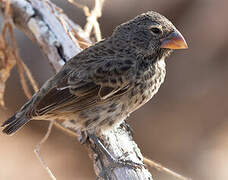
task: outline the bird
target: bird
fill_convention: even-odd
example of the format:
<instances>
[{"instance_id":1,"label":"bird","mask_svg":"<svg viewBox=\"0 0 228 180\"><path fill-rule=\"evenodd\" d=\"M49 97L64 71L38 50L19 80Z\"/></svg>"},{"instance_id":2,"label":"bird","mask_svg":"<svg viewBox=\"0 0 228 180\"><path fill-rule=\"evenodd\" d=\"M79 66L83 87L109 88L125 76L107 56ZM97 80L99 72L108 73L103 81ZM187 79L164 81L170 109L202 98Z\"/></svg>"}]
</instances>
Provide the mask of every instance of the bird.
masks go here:
<instances>
[{"instance_id":1,"label":"bird","mask_svg":"<svg viewBox=\"0 0 228 180\"><path fill-rule=\"evenodd\" d=\"M181 49L187 49L188 46L184 38L174 25L165 16L153 11L149 11L138 16L116 27L111 36L85 49L65 63L59 72L44 83L42 87L32 97L26 104L11 117L2 124L3 132L9 135L13 134L31 120L55 120L66 125L76 130L88 132L95 134L120 125L129 115L149 101L158 91L165 79L166 71L166 59L174 50Z\"/></svg>"}]
</instances>

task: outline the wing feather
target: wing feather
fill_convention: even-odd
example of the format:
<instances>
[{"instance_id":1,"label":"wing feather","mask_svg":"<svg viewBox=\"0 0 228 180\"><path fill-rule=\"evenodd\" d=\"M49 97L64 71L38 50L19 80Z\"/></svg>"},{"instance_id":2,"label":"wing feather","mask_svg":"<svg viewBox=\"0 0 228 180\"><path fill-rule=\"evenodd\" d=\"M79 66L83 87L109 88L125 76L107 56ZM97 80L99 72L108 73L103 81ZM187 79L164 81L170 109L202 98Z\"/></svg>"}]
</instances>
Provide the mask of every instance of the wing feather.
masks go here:
<instances>
[{"instance_id":1,"label":"wing feather","mask_svg":"<svg viewBox=\"0 0 228 180\"><path fill-rule=\"evenodd\" d=\"M122 65L120 60L110 61L98 61L101 63L95 67L94 66L94 70L89 72L85 70L87 67L92 65L87 63L87 66L81 66L81 68L76 68L73 70L69 71L70 73L64 75L63 80L58 82L53 88L51 88L35 107L33 110L38 117L42 115L59 111L63 112L78 111L85 109L98 103L101 103L105 101L115 97L120 96L127 92L131 87L132 82L130 80L134 74L132 71L134 67L133 64Z\"/></svg>"}]
</instances>

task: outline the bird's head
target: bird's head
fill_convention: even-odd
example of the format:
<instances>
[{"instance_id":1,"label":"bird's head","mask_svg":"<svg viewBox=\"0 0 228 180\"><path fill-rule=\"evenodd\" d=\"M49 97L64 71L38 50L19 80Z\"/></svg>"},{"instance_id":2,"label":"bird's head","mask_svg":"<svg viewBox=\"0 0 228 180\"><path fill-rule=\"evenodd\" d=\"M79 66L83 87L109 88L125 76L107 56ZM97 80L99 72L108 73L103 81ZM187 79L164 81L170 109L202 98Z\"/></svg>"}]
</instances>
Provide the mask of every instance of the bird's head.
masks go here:
<instances>
[{"instance_id":1,"label":"bird's head","mask_svg":"<svg viewBox=\"0 0 228 180\"><path fill-rule=\"evenodd\" d=\"M113 34L114 39L119 39L115 42L117 42L119 46L123 48L128 48L122 46L128 46L134 49L138 52L147 55L152 55L156 54L161 57L165 56L175 49L187 49L187 44L184 38L181 34L169 20L163 16L158 13L151 11L140 15L129 21L117 27Z\"/></svg>"}]
</instances>

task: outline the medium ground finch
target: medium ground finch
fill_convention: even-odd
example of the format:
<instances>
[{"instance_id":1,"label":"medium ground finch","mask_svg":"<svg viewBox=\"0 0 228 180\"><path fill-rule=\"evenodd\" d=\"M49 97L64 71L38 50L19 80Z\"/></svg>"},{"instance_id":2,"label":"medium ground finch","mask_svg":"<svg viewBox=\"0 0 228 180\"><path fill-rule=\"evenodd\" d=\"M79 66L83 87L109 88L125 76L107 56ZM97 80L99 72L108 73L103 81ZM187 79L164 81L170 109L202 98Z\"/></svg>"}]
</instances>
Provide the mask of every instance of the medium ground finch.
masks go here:
<instances>
[{"instance_id":1,"label":"medium ground finch","mask_svg":"<svg viewBox=\"0 0 228 180\"><path fill-rule=\"evenodd\" d=\"M32 98L17 112L9 119L3 123L3 132L7 134L11 134L15 132L30 120L55 120L66 124L77 130L84 131L96 134L101 130L105 130L121 123L127 116L150 100L157 92L165 77L166 72L165 65L165 58L175 49L186 49L187 45L183 37L170 21L163 16L155 12L151 11L140 15L129 21L118 26L110 37L95 44L84 50L68 61L56 75L50 78Z\"/></svg>"}]
</instances>

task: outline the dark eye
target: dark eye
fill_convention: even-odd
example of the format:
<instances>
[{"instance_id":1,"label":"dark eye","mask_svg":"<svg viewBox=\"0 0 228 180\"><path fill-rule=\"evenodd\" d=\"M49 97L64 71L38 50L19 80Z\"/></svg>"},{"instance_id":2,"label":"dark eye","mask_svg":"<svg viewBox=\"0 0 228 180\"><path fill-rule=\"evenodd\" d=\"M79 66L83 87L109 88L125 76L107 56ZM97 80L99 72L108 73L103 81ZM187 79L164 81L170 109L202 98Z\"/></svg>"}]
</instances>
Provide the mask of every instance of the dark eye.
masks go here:
<instances>
[{"instance_id":1,"label":"dark eye","mask_svg":"<svg viewBox=\"0 0 228 180\"><path fill-rule=\"evenodd\" d=\"M157 28L158 27L154 27L150 29L154 34L158 34L162 33L161 29Z\"/></svg>"}]
</instances>

